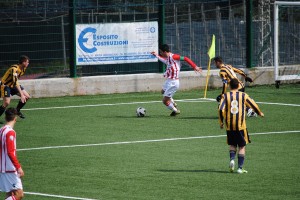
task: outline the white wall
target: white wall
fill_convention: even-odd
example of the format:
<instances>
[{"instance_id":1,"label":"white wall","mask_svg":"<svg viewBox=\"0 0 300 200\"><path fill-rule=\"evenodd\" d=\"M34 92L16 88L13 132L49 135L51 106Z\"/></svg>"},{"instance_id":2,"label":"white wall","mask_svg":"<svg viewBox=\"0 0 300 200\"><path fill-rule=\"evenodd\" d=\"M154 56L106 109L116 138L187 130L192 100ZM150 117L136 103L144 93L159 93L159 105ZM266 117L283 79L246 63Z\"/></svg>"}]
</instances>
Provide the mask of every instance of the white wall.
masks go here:
<instances>
[{"instance_id":1,"label":"white wall","mask_svg":"<svg viewBox=\"0 0 300 200\"><path fill-rule=\"evenodd\" d=\"M164 80L163 75L159 73L151 73L147 74L121 75L98 76L75 78L58 78L44 79L22 80L20 81L22 86L30 93L33 98L46 97L71 96L78 95L90 95L101 94L122 93L137 92L160 91ZM205 87L207 71L205 69L201 75L197 74L193 71L185 72L181 72L180 77L180 90L183 90L197 88L203 88ZM274 67L263 68L261 67L249 70L244 69L254 81L253 85L274 84ZM211 88L222 87L222 82L218 75L219 70L212 70L209 82L209 87Z\"/></svg>"}]
</instances>

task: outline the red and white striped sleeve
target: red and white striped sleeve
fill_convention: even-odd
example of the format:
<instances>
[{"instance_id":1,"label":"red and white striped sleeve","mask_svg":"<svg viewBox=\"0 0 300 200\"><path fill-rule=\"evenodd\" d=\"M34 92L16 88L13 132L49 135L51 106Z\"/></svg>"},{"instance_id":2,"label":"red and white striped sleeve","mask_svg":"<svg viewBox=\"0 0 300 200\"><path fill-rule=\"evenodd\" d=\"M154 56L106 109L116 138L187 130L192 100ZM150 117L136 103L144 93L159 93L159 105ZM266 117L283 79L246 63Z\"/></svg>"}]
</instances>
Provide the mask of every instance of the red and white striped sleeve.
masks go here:
<instances>
[{"instance_id":1,"label":"red and white striped sleeve","mask_svg":"<svg viewBox=\"0 0 300 200\"><path fill-rule=\"evenodd\" d=\"M15 131L11 130L12 131L9 131L6 135L7 154L13 164L14 165L16 169L19 169L21 166L17 158L16 153L16 135Z\"/></svg>"},{"instance_id":2,"label":"red and white striped sleeve","mask_svg":"<svg viewBox=\"0 0 300 200\"><path fill-rule=\"evenodd\" d=\"M178 60L187 62L194 70L197 66L192 60L185 56L181 56L177 54L174 54L173 57L174 60Z\"/></svg>"}]
</instances>

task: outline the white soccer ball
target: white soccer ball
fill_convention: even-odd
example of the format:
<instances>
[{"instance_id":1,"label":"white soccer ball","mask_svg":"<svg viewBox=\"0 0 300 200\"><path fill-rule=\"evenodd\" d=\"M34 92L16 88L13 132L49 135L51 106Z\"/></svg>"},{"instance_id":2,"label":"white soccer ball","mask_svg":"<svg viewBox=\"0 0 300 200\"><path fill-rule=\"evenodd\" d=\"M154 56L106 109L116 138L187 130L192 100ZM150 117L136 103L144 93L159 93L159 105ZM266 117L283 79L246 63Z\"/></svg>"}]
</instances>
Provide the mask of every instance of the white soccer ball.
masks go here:
<instances>
[{"instance_id":1,"label":"white soccer ball","mask_svg":"<svg viewBox=\"0 0 300 200\"><path fill-rule=\"evenodd\" d=\"M136 111L137 117L144 117L146 114L146 109L142 107L138 107Z\"/></svg>"}]
</instances>

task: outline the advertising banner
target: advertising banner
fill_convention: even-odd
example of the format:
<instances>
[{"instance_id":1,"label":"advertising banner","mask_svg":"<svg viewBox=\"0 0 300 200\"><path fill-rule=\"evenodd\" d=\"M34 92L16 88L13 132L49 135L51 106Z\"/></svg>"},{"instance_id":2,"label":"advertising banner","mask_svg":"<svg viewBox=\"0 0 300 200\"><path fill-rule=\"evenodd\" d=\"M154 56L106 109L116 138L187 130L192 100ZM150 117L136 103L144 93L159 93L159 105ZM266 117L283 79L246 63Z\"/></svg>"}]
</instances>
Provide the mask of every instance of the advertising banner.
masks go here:
<instances>
[{"instance_id":1,"label":"advertising banner","mask_svg":"<svg viewBox=\"0 0 300 200\"><path fill-rule=\"evenodd\" d=\"M89 65L112 64L129 63L152 62L157 62L157 58L151 55L151 51L158 51L158 22L136 22L132 23L116 23L94 24L76 24L76 65Z\"/></svg>"}]
</instances>

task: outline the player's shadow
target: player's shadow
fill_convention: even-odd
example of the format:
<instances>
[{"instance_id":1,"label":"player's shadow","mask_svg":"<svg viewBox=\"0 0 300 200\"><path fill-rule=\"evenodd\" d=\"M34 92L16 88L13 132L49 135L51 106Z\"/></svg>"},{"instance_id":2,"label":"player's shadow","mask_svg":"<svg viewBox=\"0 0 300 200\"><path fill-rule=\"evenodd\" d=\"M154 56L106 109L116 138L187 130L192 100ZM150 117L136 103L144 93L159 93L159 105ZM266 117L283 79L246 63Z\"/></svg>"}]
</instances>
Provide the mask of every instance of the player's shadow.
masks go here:
<instances>
[{"instance_id":1,"label":"player's shadow","mask_svg":"<svg viewBox=\"0 0 300 200\"><path fill-rule=\"evenodd\" d=\"M214 120L218 119L218 116L191 116L183 117L185 116L180 116L181 119L201 119L206 120L204 119L210 120Z\"/></svg>"},{"instance_id":2,"label":"player's shadow","mask_svg":"<svg viewBox=\"0 0 300 200\"><path fill-rule=\"evenodd\" d=\"M222 173L226 174L224 173L230 173L227 171L217 170L211 169L195 170L178 170L174 169L176 170L164 169L158 169L157 171L161 172L172 173Z\"/></svg>"}]
</instances>

